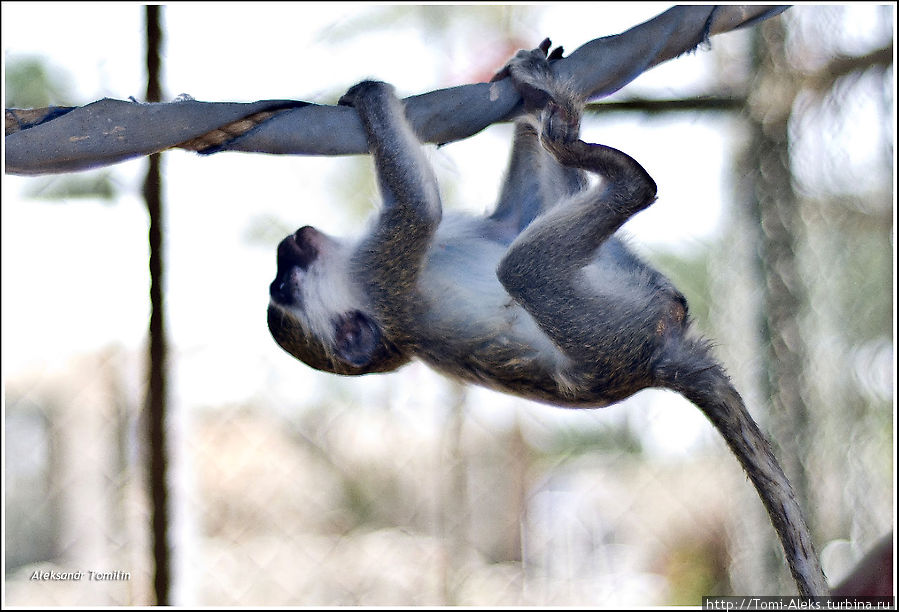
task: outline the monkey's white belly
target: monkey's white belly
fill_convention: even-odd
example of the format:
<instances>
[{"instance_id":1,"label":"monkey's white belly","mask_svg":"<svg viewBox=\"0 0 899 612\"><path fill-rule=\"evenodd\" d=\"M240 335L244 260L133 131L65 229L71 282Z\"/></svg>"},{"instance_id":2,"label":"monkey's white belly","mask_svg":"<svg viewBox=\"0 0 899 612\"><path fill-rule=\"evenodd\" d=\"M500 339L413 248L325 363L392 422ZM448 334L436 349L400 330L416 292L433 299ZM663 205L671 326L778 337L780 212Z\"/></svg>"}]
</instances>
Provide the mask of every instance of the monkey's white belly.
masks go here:
<instances>
[{"instance_id":1,"label":"monkey's white belly","mask_svg":"<svg viewBox=\"0 0 899 612\"><path fill-rule=\"evenodd\" d=\"M440 230L430 252L420 294L428 298L424 314L425 334L445 345L456 345L470 361L494 364L490 369L522 368L522 357L529 362L525 367L541 371L544 375L563 382L570 361L547 336L532 317L505 290L496 275L497 266L507 249L506 245L461 231L456 223L449 222L453 227L443 235L451 235L453 239L442 239ZM496 360L497 354L505 351L516 357L505 364Z\"/></svg>"}]
</instances>

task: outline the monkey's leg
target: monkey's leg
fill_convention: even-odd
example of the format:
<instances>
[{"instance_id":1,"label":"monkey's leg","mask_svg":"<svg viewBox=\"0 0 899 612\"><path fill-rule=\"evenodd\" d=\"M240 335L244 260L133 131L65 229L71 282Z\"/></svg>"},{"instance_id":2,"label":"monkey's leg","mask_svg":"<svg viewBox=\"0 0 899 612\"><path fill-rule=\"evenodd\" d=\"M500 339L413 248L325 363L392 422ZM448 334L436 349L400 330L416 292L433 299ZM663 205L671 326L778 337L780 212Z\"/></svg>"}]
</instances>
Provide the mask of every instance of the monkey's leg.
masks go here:
<instances>
[{"instance_id":1,"label":"monkey's leg","mask_svg":"<svg viewBox=\"0 0 899 612\"><path fill-rule=\"evenodd\" d=\"M604 180L600 186L581 191L554 209L525 231L512 246L506 256L509 266L522 259L518 252L552 248L557 255L550 260L563 267L562 273L582 267L592 259L597 248L634 214L647 207L654 201L657 187L654 181L638 162L619 150L603 145L586 143L577 139L581 111L569 99L560 103L550 99L541 113L541 142L557 163L568 168L597 173Z\"/></svg>"},{"instance_id":2,"label":"monkey's leg","mask_svg":"<svg viewBox=\"0 0 899 612\"><path fill-rule=\"evenodd\" d=\"M615 286L597 290L605 296L584 291L583 268L593 261L600 246L634 214L648 206L655 199L656 187L654 181L636 161L617 149L577 141L565 144L544 138L544 143L565 165L598 172L605 179L602 184L574 196L535 220L510 246L498 268L498 277L507 290L537 321L556 343L574 359L587 357L586 353L595 352L597 342L605 342L609 350L614 350L615 338L625 331L632 331L645 344L655 325L652 309L633 308L624 295L617 296ZM596 312L598 307L603 313L603 325L597 329L595 323L582 321L584 312Z\"/></svg>"},{"instance_id":3,"label":"monkey's leg","mask_svg":"<svg viewBox=\"0 0 899 612\"><path fill-rule=\"evenodd\" d=\"M773 454L768 442L746 409L741 398L721 366L709 355L707 346L700 341L692 342L683 338L672 339L661 351L662 357L656 368L660 384L679 392L701 409L719 431L755 486L782 544L788 564L801 596L826 596L829 591L804 515L788 480Z\"/></svg>"}]
</instances>

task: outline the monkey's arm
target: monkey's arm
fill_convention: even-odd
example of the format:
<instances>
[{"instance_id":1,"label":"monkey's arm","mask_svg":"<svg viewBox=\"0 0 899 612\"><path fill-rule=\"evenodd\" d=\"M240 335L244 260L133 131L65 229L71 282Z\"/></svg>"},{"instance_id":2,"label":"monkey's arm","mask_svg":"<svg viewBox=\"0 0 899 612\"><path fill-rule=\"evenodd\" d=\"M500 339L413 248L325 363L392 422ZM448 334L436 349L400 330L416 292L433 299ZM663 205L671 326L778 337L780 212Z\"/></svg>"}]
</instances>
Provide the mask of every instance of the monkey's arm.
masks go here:
<instances>
[{"instance_id":1,"label":"monkey's arm","mask_svg":"<svg viewBox=\"0 0 899 612\"><path fill-rule=\"evenodd\" d=\"M357 111L366 131L370 151L374 159L383 206L375 226L357 251L354 263L363 273L375 310L385 323L398 329L403 329L415 300L410 300L427 251L442 215L438 186L431 167L421 149L421 145L411 128L392 86L383 82L365 81L352 87L340 100L340 104L353 106Z\"/></svg>"}]
</instances>

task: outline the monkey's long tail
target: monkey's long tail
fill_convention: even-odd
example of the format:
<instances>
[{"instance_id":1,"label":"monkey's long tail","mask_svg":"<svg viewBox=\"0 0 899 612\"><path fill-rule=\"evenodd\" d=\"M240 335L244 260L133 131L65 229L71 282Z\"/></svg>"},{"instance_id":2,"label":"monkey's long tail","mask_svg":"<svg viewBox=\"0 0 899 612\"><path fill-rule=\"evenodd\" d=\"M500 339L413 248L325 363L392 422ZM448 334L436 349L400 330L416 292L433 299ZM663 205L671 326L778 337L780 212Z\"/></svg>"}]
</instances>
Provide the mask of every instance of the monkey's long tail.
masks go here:
<instances>
[{"instance_id":1,"label":"monkey's long tail","mask_svg":"<svg viewBox=\"0 0 899 612\"><path fill-rule=\"evenodd\" d=\"M802 511L788 480L773 454L768 442L746 409L742 399L722 367L711 357L707 343L701 340L694 341L683 339L678 346L667 345L655 370L666 386L680 393L702 410L723 437L740 462L759 493L782 544L788 564L802 596L824 596L830 593Z\"/></svg>"}]
</instances>

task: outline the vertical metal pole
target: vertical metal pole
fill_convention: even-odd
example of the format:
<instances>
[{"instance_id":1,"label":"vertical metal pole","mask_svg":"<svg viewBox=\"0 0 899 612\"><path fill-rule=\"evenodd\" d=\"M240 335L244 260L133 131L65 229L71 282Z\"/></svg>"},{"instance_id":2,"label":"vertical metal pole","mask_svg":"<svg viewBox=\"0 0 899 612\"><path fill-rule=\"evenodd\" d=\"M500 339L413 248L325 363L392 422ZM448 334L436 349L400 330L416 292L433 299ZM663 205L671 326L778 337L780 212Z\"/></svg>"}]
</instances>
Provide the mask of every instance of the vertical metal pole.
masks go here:
<instances>
[{"instance_id":1,"label":"vertical metal pole","mask_svg":"<svg viewBox=\"0 0 899 612\"><path fill-rule=\"evenodd\" d=\"M152 511L152 543L154 562L154 589L157 605L170 605L170 553L168 541L169 512L167 470L168 445L166 431L167 395L167 345L163 296L164 278L163 207L162 200L160 153L149 156L149 167L143 187L143 193L148 210L149 222L148 236L150 251L149 263L151 284L150 289L151 312L149 327L149 347L148 384L146 402L149 448L149 483ZM160 6L146 6L147 63L148 82L146 100L150 102L160 101L162 97L160 78L160 52L162 41Z\"/></svg>"}]
</instances>

